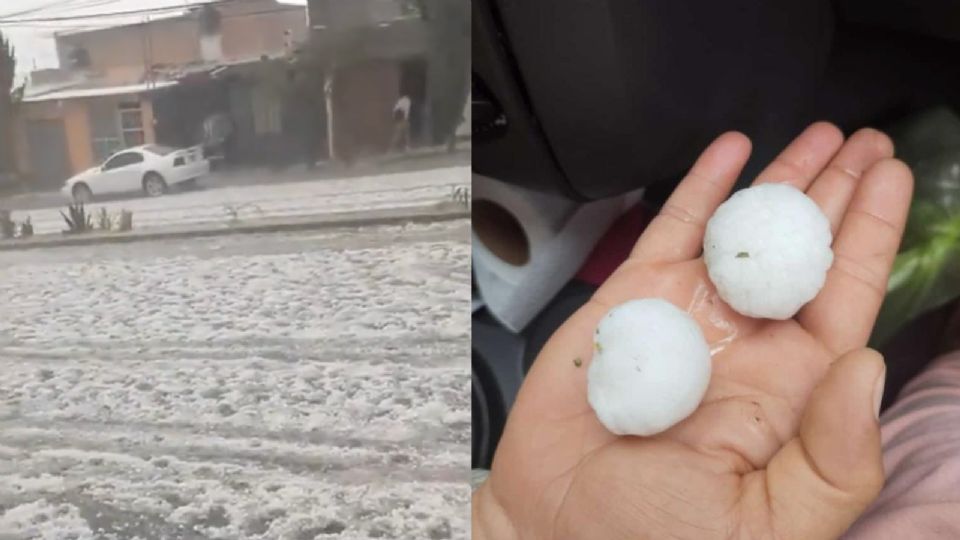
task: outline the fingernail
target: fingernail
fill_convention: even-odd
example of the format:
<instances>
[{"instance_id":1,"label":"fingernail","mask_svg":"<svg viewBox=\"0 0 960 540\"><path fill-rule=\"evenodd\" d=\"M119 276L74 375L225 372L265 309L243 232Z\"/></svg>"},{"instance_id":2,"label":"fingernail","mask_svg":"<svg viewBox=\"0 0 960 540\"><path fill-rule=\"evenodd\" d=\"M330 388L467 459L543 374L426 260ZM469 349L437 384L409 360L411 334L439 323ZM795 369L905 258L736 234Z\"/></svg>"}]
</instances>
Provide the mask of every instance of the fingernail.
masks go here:
<instances>
[{"instance_id":1,"label":"fingernail","mask_svg":"<svg viewBox=\"0 0 960 540\"><path fill-rule=\"evenodd\" d=\"M884 367L877 379L875 383L874 394L873 396L874 402L875 419L879 420L880 409L885 385L886 368Z\"/></svg>"}]
</instances>

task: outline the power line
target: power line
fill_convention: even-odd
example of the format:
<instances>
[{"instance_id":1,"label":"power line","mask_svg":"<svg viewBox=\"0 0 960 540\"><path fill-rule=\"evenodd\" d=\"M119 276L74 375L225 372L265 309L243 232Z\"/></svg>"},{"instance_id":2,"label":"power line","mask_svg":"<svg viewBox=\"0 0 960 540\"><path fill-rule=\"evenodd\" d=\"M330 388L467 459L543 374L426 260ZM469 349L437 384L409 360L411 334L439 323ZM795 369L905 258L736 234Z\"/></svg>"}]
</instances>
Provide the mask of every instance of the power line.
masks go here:
<instances>
[{"instance_id":1,"label":"power line","mask_svg":"<svg viewBox=\"0 0 960 540\"><path fill-rule=\"evenodd\" d=\"M83 9L105 5L117 2L121 0L61 0L15 12L0 14L0 19L3 19L41 12L56 7L64 9ZM79 6L77 2L82 2Z\"/></svg>"},{"instance_id":2,"label":"power line","mask_svg":"<svg viewBox=\"0 0 960 540\"><path fill-rule=\"evenodd\" d=\"M64 11L84 10L116 3L125 0L65 0L49 4L18 12L17 15L29 12L33 13L55 7L59 8ZM20 23L3 24L4 20L13 16L15 14L4 14L0 16L0 25L23 28L56 29L95 28L103 25L97 25L89 23L81 25L66 25L55 22Z\"/></svg>"},{"instance_id":3,"label":"power line","mask_svg":"<svg viewBox=\"0 0 960 540\"><path fill-rule=\"evenodd\" d=\"M77 20L86 19L107 18L117 16L122 16L143 15L173 11L184 11L184 6L170 6L159 8L144 8L135 10L121 11L107 13L85 14L80 14L69 16L40 18L6 19L0 18L0 23L9 23L13 24L18 23L57 22L67 22Z\"/></svg>"},{"instance_id":4,"label":"power line","mask_svg":"<svg viewBox=\"0 0 960 540\"><path fill-rule=\"evenodd\" d=\"M68 9L74 10L78 10L82 9L85 10L90 8L103 6L111 4L115 4L124 0L86 0L85 3L80 4L76 5L67 6Z\"/></svg>"},{"instance_id":5,"label":"power line","mask_svg":"<svg viewBox=\"0 0 960 540\"><path fill-rule=\"evenodd\" d=\"M10 19L10 15L0 15L0 23L64 22L79 19L105 18L117 16L123 16L146 15L174 11L182 11L194 9L206 5L216 6L223 0L209 0L205 2L199 2L181 5L175 5L113 12L86 14L80 14L56 17L18 18ZM231 14L227 16L239 16L297 9L306 9L302 6L290 5L285 5L279 8L244 14ZM91 1L102 1L107 4L118 0L87 0ZM251 2L256 0L239 0ZM77 8L66 6L70 9L77 9Z\"/></svg>"},{"instance_id":6,"label":"power line","mask_svg":"<svg viewBox=\"0 0 960 540\"><path fill-rule=\"evenodd\" d=\"M49 3L19 11L4 14L0 14L0 18L13 17L24 15L28 15L34 13L62 4L63 2L54 1Z\"/></svg>"},{"instance_id":7,"label":"power line","mask_svg":"<svg viewBox=\"0 0 960 540\"><path fill-rule=\"evenodd\" d=\"M62 22L64 23L80 19L83 20L99 18L106 18L112 16L128 16L172 13L185 11L181 5L164 8L158 8L101 14L80 15L69 17L61 17L9 20L0 20L0 26L28 26L46 28L57 28L57 26L42 26L42 25ZM300 11L304 9L300 6L283 7L244 13L233 13L221 14L221 18L234 18L267 14ZM143 24L141 21L129 24ZM92 26L103 27L103 25L89 25ZM203 4L192 4L198 6Z\"/></svg>"}]
</instances>

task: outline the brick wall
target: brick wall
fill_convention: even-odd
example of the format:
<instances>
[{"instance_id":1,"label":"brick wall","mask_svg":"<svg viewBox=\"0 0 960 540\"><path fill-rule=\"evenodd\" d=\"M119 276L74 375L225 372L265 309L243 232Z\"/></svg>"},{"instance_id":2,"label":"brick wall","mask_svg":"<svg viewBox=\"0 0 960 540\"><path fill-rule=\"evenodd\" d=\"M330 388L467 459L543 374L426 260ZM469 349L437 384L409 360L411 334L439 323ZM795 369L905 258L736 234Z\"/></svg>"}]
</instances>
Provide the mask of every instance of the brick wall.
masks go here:
<instances>
[{"instance_id":1,"label":"brick wall","mask_svg":"<svg viewBox=\"0 0 960 540\"><path fill-rule=\"evenodd\" d=\"M244 59L266 54L273 56L285 52L285 30L290 30L293 42L302 42L307 35L305 14L301 9L275 13L235 16L226 13L222 23L222 48L225 59Z\"/></svg>"},{"instance_id":2,"label":"brick wall","mask_svg":"<svg viewBox=\"0 0 960 540\"><path fill-rule=\"evenodd\" d=\"M77 48L85 49L89 58L89 69L114 81L131 82L140 80L148 66L178 66L202 61L199 19L195 14L180 18L155 20L146 24L139 24L57 36L57 47L61 66L68 67L72 65L69 59L70 52ZM274 0L255 0L239 2L227 2L217 6L221 14L222 48L224 59L231 60L255 58L265 54L274 56L285 52L285 30L290 30L294 42L303 42L307 35L305 10L301 7L277 4Z\"/></svg>"},{"instance_id":3,"label":"brick wall","mask_svg":"<svg viewBox=\"0 0 960 540\"><path fill-rule=\"evenodd\" d=\"M71 66L68 53L75 48L82 48L86 50L90 60L89 69L108 76L114 80L137 80L131 74L142 75L147 65L174 65L192 62L200 58L198 24L196 19L174 19L157 21L147 24L119 27L75 34L57 36L57 45L61 66Z\"/></svg>"}]
</instances>

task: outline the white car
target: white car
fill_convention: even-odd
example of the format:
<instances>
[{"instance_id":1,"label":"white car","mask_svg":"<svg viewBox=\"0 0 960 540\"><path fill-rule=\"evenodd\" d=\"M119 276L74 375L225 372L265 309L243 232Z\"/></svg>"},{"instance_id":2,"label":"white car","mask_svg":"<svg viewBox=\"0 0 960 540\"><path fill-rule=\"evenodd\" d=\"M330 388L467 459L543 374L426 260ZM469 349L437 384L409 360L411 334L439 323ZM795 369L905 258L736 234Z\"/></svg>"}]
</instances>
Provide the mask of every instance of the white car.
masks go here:
<instances>
[{"instance_id":1,"label":"white car","mask_svg":"<svg viewBox=\"0 0 960 540\"><path fill-rule=\"evenodd\" d=\"M89 202L96 196L141 191L152 197L163 195L170 186L194 181L210 172L210 162L203 157L202 148L198 146L185 149L175 149L163 146L149 144L123 150L111 156L100 166L91 168L68 179L61 190L63 194L76 202Z\"/></svg>"}]
</instances>

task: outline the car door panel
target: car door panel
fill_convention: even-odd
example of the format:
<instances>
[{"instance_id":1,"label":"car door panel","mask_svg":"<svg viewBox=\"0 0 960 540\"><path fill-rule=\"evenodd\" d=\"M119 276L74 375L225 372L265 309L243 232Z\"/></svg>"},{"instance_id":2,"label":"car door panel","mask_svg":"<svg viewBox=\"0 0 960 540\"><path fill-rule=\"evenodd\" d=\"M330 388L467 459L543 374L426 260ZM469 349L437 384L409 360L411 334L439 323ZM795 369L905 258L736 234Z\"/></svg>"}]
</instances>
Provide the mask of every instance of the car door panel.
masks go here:
<instances>
[{"instance_id":1,"label":"car door panel","mask_svg":"<svg viewBox=\"0 0 960 540\"><path fill-rule=\"evenodd\" d=\"M101 185L99 193L120 193L140 190L140 177L144 159L141 153L129 151L117 154L109 159L104 165L97 181ZM93 188L96 194L98 188Z\"/></svg>"},{"instance_id":2,"label":"car door panel","mask_svg":"<svg viewBox=\"0 0 960 540\"><path fill-rule=\"evenodd\" d=\"M82 180L82 183L86 184L95 195L97 195L109 192L107 188L107 181L106 177L107 173L101 167L99 171L89 175Z\"/></svg>"},{"instance_id":3,"label":"car door panel","mask_svg":"<svg viewBox=\"0 0 960 540\"><path fill-rule=\"evenodd\" d=\"M103 177L104 191L111 193L116 193L120 191L120 185L118 178L121 174L121 168L115 168L104 173Z\"/></svg>"},{"instance_id":4,"label":"car door panel","mask_svg":"<svg viewBox=\"0 0 960 540\"><path fill-rule=\"evenodd\" d=\"M95 194L101 194L114 193L113 179L118 172L116 168L108 169L107 167L110 163L108 159L108 163L101 167L99 174L92 176L88 182L91 189Z\"/></svg>"},{"instance_id":5,"label":"car door panel","mask_svg":"<svg viewBox=\"0 0 960 540\"><path fill-rule=\"evenodd\" d=\"M117 189L121 192L129 192L141 190L140 180L143 163L141 162L122 167L118 170L117 183Z\"/></svg>"}]
</instances>

